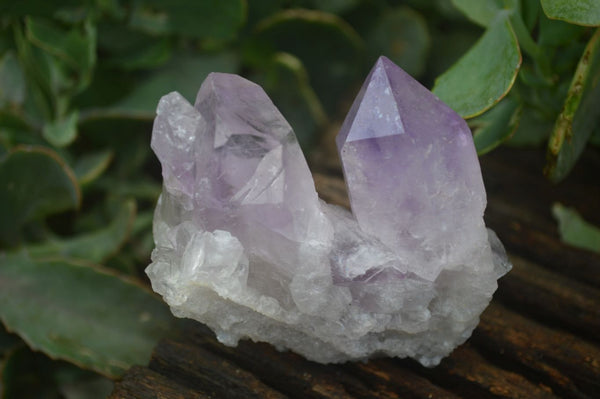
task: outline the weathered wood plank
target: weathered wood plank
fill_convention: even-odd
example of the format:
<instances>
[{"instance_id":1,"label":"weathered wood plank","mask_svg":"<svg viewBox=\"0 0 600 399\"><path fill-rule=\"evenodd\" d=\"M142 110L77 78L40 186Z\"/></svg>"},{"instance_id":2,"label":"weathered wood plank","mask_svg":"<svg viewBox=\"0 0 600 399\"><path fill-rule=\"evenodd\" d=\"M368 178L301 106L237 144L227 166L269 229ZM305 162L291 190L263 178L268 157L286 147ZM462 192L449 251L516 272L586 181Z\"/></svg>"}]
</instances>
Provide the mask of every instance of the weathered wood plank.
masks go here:
<instances>
[{"instance_id":1,"label":"weathered wood plank","mask_svg":"<svg viewBox=\"0 0 600 399\"><path fill-rule=\"evenodd\" d=\"M573 334L596 342L600 341L600 290L591 286L572 279L565 278L560 274L517 256L510 256L514 266L510 273L499 281L499 289L495 297L511 308L520 310L530 318L543 322L547 325L566 330Z\"/></svg>"},{"instance_id":2,"label":"weathered wood plank","mask_svg":"<svg viewBox=\"0 0 600 399\"><path fill-rule=\"evenodd\" d=\"M549 232L532 229L527 223L516 217L514 213L501 206L496 202L490 202L485 217L487 225L494 229L506 247L522 257L562 274L567 278L573 278L585 283L600 287L600 255L564 244Z\"/></svg>"},{"instance_id":3,"label":"weathered wood plank","mask_svg":"<svg viewBox=\"0 0 600 399\"><path fill-rule=\"evenodd\" d=\"M540 222L544 221L554 227L554 221L551 215L551 207L554 202L561 202L566 205L575 207L589 221L600 225L600 212L598 212L598 203L600 203L600 179L594 175L600 168L600 155L598 151L590 148L583 153L579 161L566 180L558 184L554 184L543 177L542 172L545 162L545 152L537 149L521 149L501 148L480 158L483 176L488 196L508 204L514 204L527 211L531 219ZM536 224L531 226L539 230L546 231L547 224Z\"/></svg>"},{"instance_id":4,"label":"weathered wood plank","mask_svg":"<svg viewBox=\"0 0 600 399\"><path fill-rule=\"evenodd\" d=\"M280 352L268 344L243 341L235 348L226 347L217 342L210 331L193 326L186 334L189 338L192 346L199 346L211 352L254 373L260 380L291 397L308 398L394 398L398 397L394 392L387 389L380 389L375 393L368 385L348 374L338 367L334 367L311 362L296 354L289 352Z\"/></svg>"},{"instance_id":5,"label":"weathered wood plank","mask_svg":"<svg viewBox=\"0 0 600 399\"><path fill-rule=\"evenodd\" d=\"M183 387L167 377L141 366L133 366L127 373L123 380L116 384L114 389L110 397L116 399L138 399L142 398L147 399L212 399L212 397L200 392Z\"/></svg>"},{"instance_id":6,"label":"weathered wood plank","mask_svg":"<svg viewBox=\"0 0 600 399\"><path fill-rule=\"evenodd\" d=\"M157 347L150 363L149 368L186 387L213 397L238 397L262 399L281 399L285 396L263 383L252 374L242 369L238 366L199 347L184 341L163 340Z\"/></svg>"},{"instance_id":7,"label":"weathered wood plank","mask_svg":"<svg viewBox=\"0 0 600 399\"><path fill-rule=\"evenodd\" d=\"M423 371L431 380L456 392L461 392L462 397L485 398L530 399L552 399L557 397L549 387L533 383L523 376L513 371L506 370L492 363L475 350L471 345L465 344L454 351L451 356L443 360L438 367Z\"/></svg>"},{"instance_id":8,"label":"weathered wood plank","mask_svg":"<svg viewBox=\"0 0 600 399\"><path fill-rule=\"evenodd\" d=\"M455 399L461 397L436 385L426 378L416 373L409 367L398 366L395 362L391 362L387 359L375 359L368 362L352 362L342 366L344 369L369 385L375 393L384 387L393 390L402 398L422 398Z\"/></svg>"},{"instance_id":9,"label":"weathered wood plank","mask_svg":"<svg viewBox=\"0 0 600 399\"><path fill-rule=\"evenodd\" d=\"M473 336L471 342L482 348L496 359L507 361L517 369L522 367L560 394L570 397L592 397L600 391L600 348L572 334L550 328L504 307L493 301L482 315L480 323Z\"/></svg>"}]
</instances>

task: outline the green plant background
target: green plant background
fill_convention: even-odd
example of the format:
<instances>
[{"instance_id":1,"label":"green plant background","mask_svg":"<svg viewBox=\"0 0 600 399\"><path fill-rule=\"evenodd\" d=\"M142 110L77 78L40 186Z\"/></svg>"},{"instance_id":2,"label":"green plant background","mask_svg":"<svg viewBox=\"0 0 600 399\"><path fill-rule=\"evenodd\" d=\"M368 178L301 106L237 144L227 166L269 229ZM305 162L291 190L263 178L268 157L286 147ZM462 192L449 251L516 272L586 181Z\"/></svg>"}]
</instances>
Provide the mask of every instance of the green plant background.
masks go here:
<instances>
[{"instance_id":1,"label":"green plant background","mask_svg":"<svg viewBox=\"0 0 600 399\"><path fill-rule=\"evenodd\" d=\"M152 119L159 97L175 89L191 101L205 76L212 71L239 73L262 85L293 126L305 152L317 146L324 131L339 123L372 64L380 54L387 56L431 89L469 122L480 155L500 145L547 147L546 176L556 183L566 177L586 145L600 145L600 2L593 0L269 0L0 0L0 313L0 395L9 398L42 397L67 399L105 397L118 377L132 365L146 363L157 340L174 329L175 322L165 305L150 292L143 273L153 246L151 229L153 208L160 191L160 170L149 146ZM576 213L557 204L554 210L568 241L592 249L599 241L598 229L581 221Z\"/></svg>"}]
</instances>

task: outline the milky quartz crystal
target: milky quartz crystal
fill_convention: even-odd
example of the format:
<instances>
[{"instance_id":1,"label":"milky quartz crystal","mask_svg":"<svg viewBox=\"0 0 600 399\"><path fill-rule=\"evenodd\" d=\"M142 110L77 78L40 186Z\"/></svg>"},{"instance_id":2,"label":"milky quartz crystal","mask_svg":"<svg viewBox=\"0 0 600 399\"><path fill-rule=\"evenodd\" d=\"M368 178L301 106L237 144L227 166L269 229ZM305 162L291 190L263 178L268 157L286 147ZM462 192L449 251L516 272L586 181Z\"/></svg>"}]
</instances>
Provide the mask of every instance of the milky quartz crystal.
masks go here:
<instances>
[{"instance_id":1,"label":"milky quartz crystal","mask_svg":"<svg viewBox=\"0 0 600 399\"><path fill-rule=\"evenodd\" d=\"M501 243L482 221L486 200L481 174L470 131L461 117L388 59L381 56L368 77L336 138L353 211L319 201L310 171L290 125L259 86L236 75L213 73L204 80L193 107L175 91L163 97L158 106L151 144L162 165L164 184L154 217L155 248L147 272L154 290L163 296L176 316L195 319L209 326L224 345L235 345L243 338L269 342L281 349L290 349L316 362L338 362L384 355L415 358L426 366L433 366L469 337L497 286L496 280L511 268Z\"/></svg>"}]
</instances>

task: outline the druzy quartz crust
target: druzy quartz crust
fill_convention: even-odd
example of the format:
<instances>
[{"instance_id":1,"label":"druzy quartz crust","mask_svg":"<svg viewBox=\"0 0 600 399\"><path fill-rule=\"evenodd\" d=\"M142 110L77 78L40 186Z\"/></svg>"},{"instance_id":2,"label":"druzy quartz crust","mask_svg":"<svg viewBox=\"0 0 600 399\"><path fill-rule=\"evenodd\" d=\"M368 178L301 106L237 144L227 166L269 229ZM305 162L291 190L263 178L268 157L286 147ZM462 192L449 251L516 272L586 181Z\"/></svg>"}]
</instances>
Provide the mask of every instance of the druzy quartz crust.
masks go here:
<instances>
[{"instance_id":1,"label":"druzy quartz crust","mask_svg":"<svg viewBox=\"0 0 600 399\"><path fill-rule=\"evenodd\" d=\"M469 337L497 286L496 280L511 268L499 239L483 223L486 197L472 136L463 119L388 59L382 56L371 70L336 139L351 202L352 212L319 200L310 171L290 125L259 86L236 75L212 73L204 81L193 106L175 91L160 99L152 135L152 147L161 162L164 182L154 217L155 249L147 272L154 290L163 296L176 316L195 319L209 326L223 344L234 345L243 338L269 342L281 349L290 349L314 361L327 363L381 356L413 357L425 365L433 366Z\"/></svg>"}]
</instances>

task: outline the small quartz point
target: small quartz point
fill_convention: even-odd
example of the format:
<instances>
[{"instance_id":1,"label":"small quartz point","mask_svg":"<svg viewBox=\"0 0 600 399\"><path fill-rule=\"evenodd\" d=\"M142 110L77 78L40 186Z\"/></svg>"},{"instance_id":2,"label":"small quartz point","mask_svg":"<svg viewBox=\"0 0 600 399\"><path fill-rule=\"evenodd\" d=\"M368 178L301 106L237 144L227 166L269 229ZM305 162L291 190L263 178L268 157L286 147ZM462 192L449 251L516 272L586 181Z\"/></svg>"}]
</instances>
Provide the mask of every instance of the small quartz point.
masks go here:
<instances>
[{"instance_id":1,"label":"small quartz point","mask_svg":"<svg viewBox=\"0 0 600 399\"><path fill-rule=\"evenodd\" d=\"M412 357L431 367L469 337L497 286L496 280L511 268L499 238L484 226L485 193L471 135L462 119L403 71L382 56L372 70L337 137L354 213L318 199L310 171L290 126L260 87L236 75L212 73L204 81L193 106L177 93L166 94L159 103L152 136L152 147L161 162L164 182L155 213L153 232L156 246L147 272L154 290L163 296L176 316L192 318L209 326L223 344L234 345L242 338L269 342L281 349L290 349L312 360L325 363L384 356Z\"/></svg>"}]
</instances>

